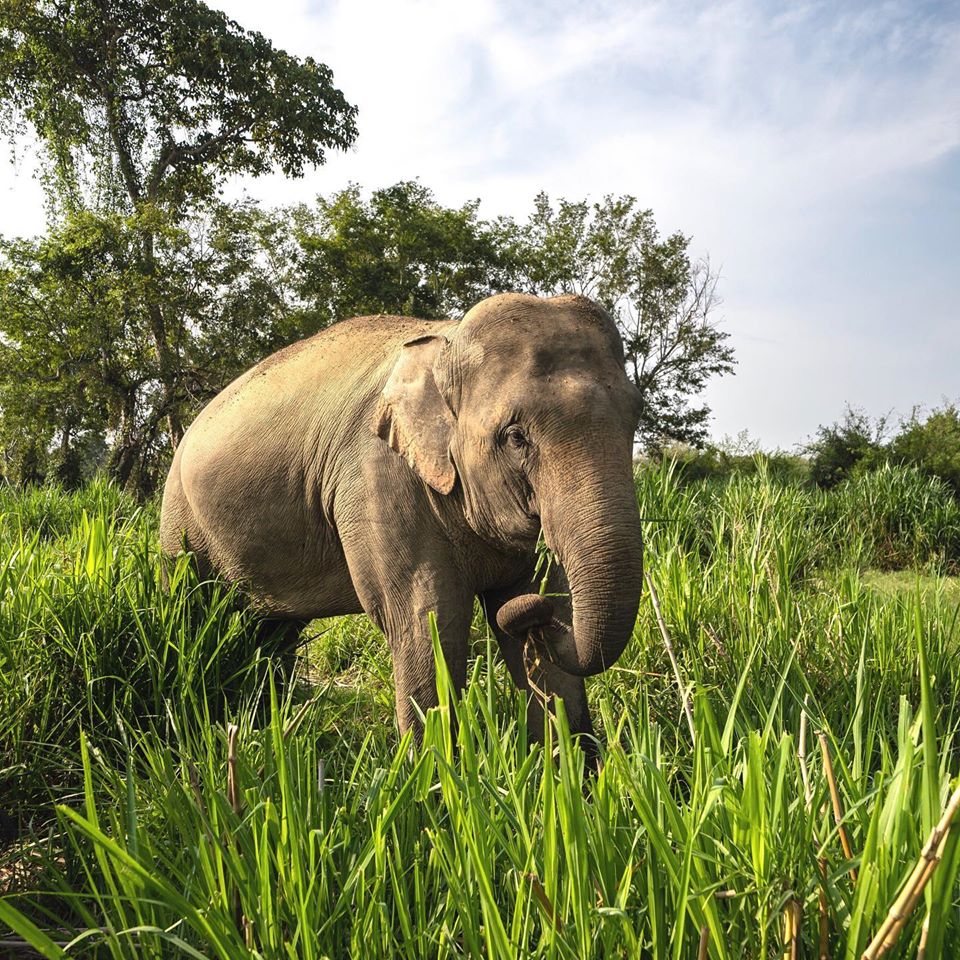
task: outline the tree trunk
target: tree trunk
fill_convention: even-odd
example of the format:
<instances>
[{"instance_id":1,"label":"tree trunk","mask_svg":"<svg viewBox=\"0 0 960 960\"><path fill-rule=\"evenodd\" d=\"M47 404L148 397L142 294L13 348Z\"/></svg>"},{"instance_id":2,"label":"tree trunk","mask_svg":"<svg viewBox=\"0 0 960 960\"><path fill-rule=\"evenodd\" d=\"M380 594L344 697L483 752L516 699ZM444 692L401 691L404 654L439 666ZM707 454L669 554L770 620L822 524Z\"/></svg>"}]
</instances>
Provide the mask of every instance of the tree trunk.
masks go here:
<instances>
[{"instance_id":1,"label":"tree trunk","mask_svg":"<svg viewBox=\"0 0 960 960\"><path fill-rule=\"evenodd\" d=\"M156 283L157 270L154 233L148 228L141 227L141 266L145 281L145 296L150 331L158 363L158 374L161 384L161 403L166 413L170 446L175 449L183 435L182 423L177 406L178 382L177 358L170 346L161 302ZM151 194L144 198L142 183L125 134L129 126L122 103L114 95L112 84L108 84L103 90L106 102L108 126L129 198L138 214L143 212L145 206L153 202L159 182L151 182ZM115 51L108 49L107 54L112 62Z\"/></svg>"},{"instance_id":2,"label":"tree trunk","mask_svg":"<svg viewBox=\"0 0 960 960\"><path fill-rule=\"evenodd\" d=\"M162 307L156 285L156 264L153 233L144 230L142 242L143 267L146 278L145 291L150 330L158 362L158 373L161 384L161 404L166 413L169 442L172 450L176 449L183 435L182 421L178 407L178 374L176 353L170 346Z\"/></svg>"},{"instance_id":3,"label":"tree trunk","mask_svg":"<svg viewBox=\"0 0 960 960\"><path fill-rule=\"evenodd\" d=\"M110 479L122 488L126 488L129 482L140 453L140 440L137 435L135 418L136 400L136 393L128 393L123 399L118 425L107 463L107 472Z\"/></svg>"}]
</instances>

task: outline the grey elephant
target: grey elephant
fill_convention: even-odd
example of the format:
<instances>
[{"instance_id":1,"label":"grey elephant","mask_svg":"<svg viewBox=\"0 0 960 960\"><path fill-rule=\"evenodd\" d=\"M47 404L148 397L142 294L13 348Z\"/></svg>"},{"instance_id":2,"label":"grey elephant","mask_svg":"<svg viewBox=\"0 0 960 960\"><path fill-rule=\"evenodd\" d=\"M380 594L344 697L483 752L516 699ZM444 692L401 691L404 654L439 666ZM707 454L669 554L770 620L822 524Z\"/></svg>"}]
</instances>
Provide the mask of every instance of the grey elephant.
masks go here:
<instances>
[{"instance_id":1,"label":"grey elephant","mask_svg":"<svg viewBox=\"0 0 960 960\"><path fill-rule=\"evenodd\" d=\"M529 730L542 731L542 699L562 695L573 733L593 734L583 679L614 664L632 635L642 586L642 538L632 473L632 442L642 400L625 373L621 340L610 315L586 297L503 294L481 301L458 322L378 316L347 320L278 352L226 387L197 417L177 450L164 490L160 536L166 554L191 549L202 569L238 582L247 598L269 617L296 626L315 618L366 612L387 637L392 652L399 731L419 730L418 712L438 703L428 613L435 611L445 660L455 684L464 685L474 598L479 596L512 678L529 695ZM559 562L549 585L553 600L540 596L533 582L540 530Z\"/></svg>"}]
</instances>

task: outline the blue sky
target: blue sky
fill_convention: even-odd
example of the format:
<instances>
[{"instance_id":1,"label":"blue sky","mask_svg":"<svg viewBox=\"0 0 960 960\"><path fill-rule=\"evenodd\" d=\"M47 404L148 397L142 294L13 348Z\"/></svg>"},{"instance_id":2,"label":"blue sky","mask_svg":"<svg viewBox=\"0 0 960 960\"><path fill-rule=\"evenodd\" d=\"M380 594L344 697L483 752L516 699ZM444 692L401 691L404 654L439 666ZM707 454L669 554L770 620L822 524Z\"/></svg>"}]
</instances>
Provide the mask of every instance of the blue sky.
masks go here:
<instances>
[{"instance_id":1,"label":"blue sky","mask_svg":"<svg viewBox=\"0 0 960 960\"><path fill-rule=\"evenodd\" d=\"M337 83L359 108L357 146L298 182L272 177L231 186L272 204L307 199L357 181L370 188L417 176L448 204L480 196L484 215L525 214L538 190L571 198L628 192L653 209L663 232L682 229L722 272L720 317L738 353L738 373L709 387L715 437L746 429L768 446L791 447L839 416L848 401L875 415L960 398L960 4L889 3L623 2L576 3L326 0L211 0L237 20L299 55L310 54L332 66ZM42 230L42 203L27 149L16 167L0 162L1 231L7 235Z\"/></svg>"}]
</instances>

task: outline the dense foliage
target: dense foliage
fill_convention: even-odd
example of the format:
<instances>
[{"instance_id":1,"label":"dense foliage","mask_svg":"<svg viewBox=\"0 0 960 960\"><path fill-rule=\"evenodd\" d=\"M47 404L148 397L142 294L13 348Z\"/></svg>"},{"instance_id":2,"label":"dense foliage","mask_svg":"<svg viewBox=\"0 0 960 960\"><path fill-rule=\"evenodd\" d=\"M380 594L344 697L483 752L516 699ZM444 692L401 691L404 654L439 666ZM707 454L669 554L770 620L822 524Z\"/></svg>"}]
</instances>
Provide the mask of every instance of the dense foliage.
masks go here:
<instances>
[{"instance_id":1,"label":"dense foliage","mask_svg":"<svg viewBox=\"0 0 960 960\"><path fill-rule=\"evenodd\" d=\"M356 137L355 110L334 86L329 68L309 58L301 60L277 49L259 33L250 32L198 0L14 0L0 7L0 101L9 120L28 122L47 148L51 171L69 207L123 208L132 213L149 204L164 210L181 210L209 197L229 173L266 173L276 165L289 176L301 176L306 166L323 163L326 150L347 148Z\"/></svg>"},{"instance_id":2,"label":"dense foliage","mask_svg":"<svg viewBox=\"0 0 960 960\"><path fill-rule=\"evenodd\" d=\"M889 444L889 457L892 462L914 465L929 475L942 479L960 497L960 409L954 404L948 403L931 412L924 420L918 411L914 411Z\"/></svg>"},{"instance_id":3,"label":"dense foliage","mask_svg":"<svg viewBox=\"0 0 960 960\"><path fill-rule=\"evenodd\" d=\"M694 956L705 927L710 957L764 958L786 952L795 920L804 955L815 955L824 916L831 956L860 956L908 874L957 774L959 587L935 574L960 560L960 508L940 484L907 467L864 475L826 492L775 480L762 465L753 476L683 483L667 465L638 475L638 496L647 536L647 562L693 703L696 744L691 742L649 599L643 601L632 644L617 667L591 682L606 747L603 772L585 786L579 756L561 722L549 729L551 759L525 747L524 714L479 620L469 693L429 716L424 747L413 753L394 734L389 658L383 640L363 617L320 622L293 679L263 655L254 622L217 586L201 587L181 562L162 591L153 512L103 484L69 495L50 489L0 492L0 794L6 843L0 850L0 918L53 958L73 935L87 930L69 955L271 957L481 955L493 957ZM892 956L914 956L926 915L929 957L960 948L956 840L950 840L927 901L922 899ZM853 860L845 857L835 830L819 733L832 759ZM865 566L925 567L902 587L876 587ZM228 723L237 724L232 764Z\"/></svg>"},{"instance_id":4,"label":"dense foliage","mask_svg":"<svg viewBox=\"0 0 960 960\"><path fill-rule=\"evenodd\" d=\"M179 440L198 392L196 381L211 379L206 355L194 356L201 326L207 263L198 218L217 218L217 191L231 174L260 175L276 167L292 177L323 161L327 150L347 148L356 137L355 110L333 84L330 69L310 59L296 59L198 0L13 0L0 6L0 116L10 137L28 128L44 149L46 189L53 220L50 235L36 242L5 245L0 310L0 341L16 363L4 367L0 389L4 459L14 463L14 479L49 472L69 481L92 443L111 442L110 473L120 482L146 486L160 447L169 451ZM256 320L242 334L270 339ZM105 374L113 380L101 386L92 382ZM87 417L86 404L99 407Z\"/></svg>"},{"instance_id":5,"label":"dense foliage","mask_svg":"<svg viewBox=\"0 0 960 960\"><path fill-rule=\"evenodd\" d=\"M829 488L847 479L889 464L913 466L927 475L941 479L956 495L960 495L960 411L955 404L947 402L925 415L916 408L891 437L887 417L873 422L864 412L848 407L842 419L832 425L820 427L813 442L807 446L806 452L809 457L811 479L821 488Z\"/></svg>"},{"instance_id":6,"label":"dense foliage","mask_svg":"<svg viewBox=\"0 0 960 960\"><path fill-rule=\"evenodd\" d=\"M139 251L139 216L77 212L40 239L15 241L0 246L6 260L0 266L0 457L8 479L27 483L48 476L70 485L89 475L101 464L116 482L147 491L155 484L169 451L169 405L164 399L158 355L151 341L150 314ZM150 281L163 298L167 329L179 331L173 341L177 358L177 420L184 420L243 369L298 336L307 320L292 284L289 225L249 204L216 205L201 214L181 218L176 226L151 214L153 251L164 267Z\"/></svg>"},{"instance_id":7,"label":"dense foliage","mask_svg":"<svg viewBox=\"0 0 960 960\"><path fill-rule=\"evenodd\" d=\"M439 204L429 189L416 182L405 181L376 191L366 198L358 185L352 185L328 198L319 197L314 208L301 207L295 212L302 251L301 263L303 296L316 313L318 328L351 316L390 314L435 318L459 316L489 293L511 288L510 259L497 226L480 220L477 200L454 209Z\"/></svg>"},{"instance_id":8,"label":"dense foliage","mask_svg":"<svg viewBox=\"0 0 960 960\"><path fill-rule=\"evenodd\" d=\"M148 492L163 471L176 430L236 375L277 348L349 316L376 313L435 317L459 316L484 296L508 289L548 295L573 291L597 297L610 308L623 334L628 368L646 398L638 440L655 449L667 438L703 441L707 407L690 405L711 376L732 370L732 351L713 322L715 276L691 259L686 236L659 237L650 211L637 211L631 197L590 206L562 201L557 214L542 195L528 220L481 220L477 201L449 209L417 182L403 182L365 196L356 186L292 209L268 211L254 205L207 202L201 208L169 215L152 206L135 214L73 210L40 239L0 242L0 403L0 457L8 479L23 483L47 476L72 484L103 462L114 481ZM175 384L168 383L154 334L154 303L160 298ZM150 234L152 267L145 279L142 251L143 230Z\"/></svg>"}]
</instances>

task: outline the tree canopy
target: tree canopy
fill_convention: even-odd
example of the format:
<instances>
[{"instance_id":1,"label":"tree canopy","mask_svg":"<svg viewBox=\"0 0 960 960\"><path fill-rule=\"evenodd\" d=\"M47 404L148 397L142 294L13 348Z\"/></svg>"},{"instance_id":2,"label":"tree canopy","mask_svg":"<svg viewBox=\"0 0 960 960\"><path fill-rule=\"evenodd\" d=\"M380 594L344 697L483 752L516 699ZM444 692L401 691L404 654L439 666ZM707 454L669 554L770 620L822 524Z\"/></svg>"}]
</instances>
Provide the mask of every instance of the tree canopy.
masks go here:
<instances>
[{"instance_id":1,"label":"tree canopy","mask_svg":"<svg viewBox=\"0 0 960 960\"><path fill-rule=\"evenodd\" d=\"M627 368L645 401L637 438L649 449L671 439L697 444L706 441L709 407L693 402L711 377L734 371L734 351L716 321L718 277L706 259L691 258L689 237L677 232L663 239L650 209L641 209L633 196L607 197L597 203L561 201L555 204L543 192L535 198L533 213L524 224L509 226L514 242L518 286L543 295L570 291L597 299L614 315L624 343Z\"/></svg>"},{"instance_id":2,"label":"tree canopy","mask_svg":"<svg viewBox=\"0 0 960 960\"><path fill-rule=\"evenodd\" d=\"M715 320L717 278L706 261L692 259L686 235L660 236L652 213L627 195L592 204L538 196L528 218L483 219L478 199L448 207L417 181L404 181L366 194L357 184L293 209L267 210L249 202L224 203L219 190L232 174L260 175L274 168L294 177L356 139L356 111L335 86L328 66L292 56L197 0L6 0L0 7L0 118L10 136L31 127L42 147L52 226L44 238L0 242L0 459L7 477L28 480L54 475L69 482L103 460L116 480L146 490L156 483L192 414L236 375L273 350L351 315L373 313L458 317L485 295L512 289L547 295L572 291L595 297L613 312L624 340L628 368L647 401L638 439L650 448L670 439L702 441L709 410L694 399L709 378L733 370L733 354Z\"/></svg>"},{"instance_id":3,"label":"tree canopy","mask_svg":"<svg viewBox=\"0 0 960 960\"><path fill-rule=\"evenodd\" d=\"M344 318L367 313L456 317L486 295L511 288L546 295L573 291L596 297L612 311L624 338L628 367L647 401L638 438L648 449L674 439L695 442L703 436L707 409L690 401L710 375L732 368L732 354L712 320L714 278L707 266L690 261L687 237L660 238L651 212L637 210L632 198L608 199L595 207L561 200L557 212L542 195L527 220L480 218L477 201L446 208L419 182L402 182L367 195L356 184L310 205L270 211L249 202L229 204L211 201L174 217L152 206L133 213L77 211L61 219L45 238L0 245L0 341L9 361L0 371L0 435L10 477L73 476L109 445L108 471L118 480L147 490L156 482L169 453L173 424L183 423L230 380L271 351ZM161 302L170 355L175 359L175 392L170 393L154 335L152 308ZM144 275L141 241L146 230L152 240L153 272Z\"/></svg>"},{"instance_id":4,"label":"tree canopy","mask_svg":"<svg viewBox=\"0 0 960 960\"><path fill-rule=\"evenodd\" d=\"M328 198L319 197L313 210L302 206L297 212L300 241L303 251L303 290L324 324L355 315L384 313L435 318L461 315L481 297L510 287L511 261L496 225L483 222L478 215L479 200L452 209L439 204L430 190L414 180L373 191L368 200L356 183Z\"/></svg>"},{"instance_id":5,"label":"tree canopy","mask_svg":"<svg viewBox=\"0 0 960 960\"><path fill-rule=\"evenodd\" d=\"M250 32L198 0L8 0L0 9L0 96L8 122L29 122L47 149L52 172L69 203L113 207L121 202L131 208L150 202L171 210L210 196L218 184L232 173L262 174L276 166L289 176L301 176L306 166L323 163L326 149L348 147L356 137L355 110L333 84L331 69L309 58L301 60L275 47L259 33Z\"/></svg>"},{"instance_id":6,"label":"tree canopy","mask_svg":"<svg viewBox=\"0 0 960 960\"><path fill-rule=\"evenodd\" d=\"M231 173L262 174L276 167L291 176L301 176L306 166L322 163L327 149L348 147L356 137L355 110L333 84L330 69L312 60L293 57L198 0L11 0L0 7L0 102L10 131L29 124L46 150L48 195L55 210L68 219L86 211L129 216L125 223L135 238L129 253L156 363L157 402L165 417L170 445L175 446L183 432L182 408L189 394L189 373L182 348L192 337L178 322L182 314L170 305L171 269L157 257L158 232L215 200L218 187Z\"/></svg>"},{"instance_id":7,"label":"tree canopy","mask_svg":"<svg viewBox=\"0 0 960 960\"><path fill-rule=\"evenodd\" d=\"M71 215L40 239L0 243L0 442L9 476L28 479L46 474L69 480L80 475L109 442L108 470L117 481L148 490L155 482L169 448L169 407L163 394L160 361L153 344L147 286L140 266L140 215L100 214L87 211ZM283 258L286 223L248 204L215 206L174 226L154 216L151 225L159 268L149 282L162 299L168 328L177 332L170 344L178 363L177 421L185 419L241 371L300 334L288 266Z\"/></svg>"}]
</instances>

